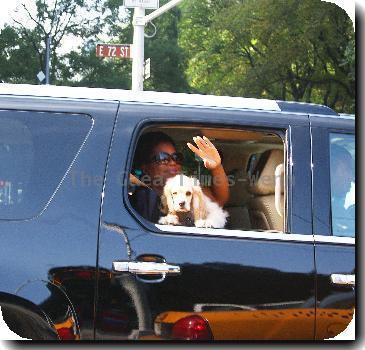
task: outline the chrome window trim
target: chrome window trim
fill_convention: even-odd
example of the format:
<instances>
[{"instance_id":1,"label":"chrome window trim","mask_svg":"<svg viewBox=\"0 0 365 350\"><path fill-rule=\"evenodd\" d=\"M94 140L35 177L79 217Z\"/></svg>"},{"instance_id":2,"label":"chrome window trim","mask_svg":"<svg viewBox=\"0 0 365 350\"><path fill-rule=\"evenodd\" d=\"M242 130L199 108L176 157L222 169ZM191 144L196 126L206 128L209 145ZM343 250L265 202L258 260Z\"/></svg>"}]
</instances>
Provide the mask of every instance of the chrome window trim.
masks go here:
<instances>
[{"instance_id":1,"label":"chrome window trim","mask_svg":"<svg viewBox=\"0 0 365 350\"><path fill-rule=\"evenodd\" d=\"M354 245L355 243L355 238L347 237L330 236L318 235L290 234L277 231L246 231L222 229L206 228L202 228L179 226L164 225L154 224L160 231L172 233L193 234L197 234L207 236L234 238L248 238L264 240L295 241L300 242L323 243Z\"/></svg>"},{"instance_id":2,"label":"chrome window trim","mask_svg":"<svg viewBox=\"0 0 365 350\"><path fill-rule=\"evenodd\" d=\"M314 238L315 242L324 243L334 243L351 245L355 245L356 241L355 242L355 238L351 237L331 236L319 235L314 235Z\"/></svg>"},{"instance_id":3,"label":"chrome window trim","mask_svg":"<svg viewBox=\"0 0 365 350\"><path fill-rule=\"evenodd\" d=\"M355 121L355 117L354 117L351 115L343 115L323 114L316 114L310 113L310 116L313 117L329 118L343 120L348 120Z\"/></svg>"}]
</instances>

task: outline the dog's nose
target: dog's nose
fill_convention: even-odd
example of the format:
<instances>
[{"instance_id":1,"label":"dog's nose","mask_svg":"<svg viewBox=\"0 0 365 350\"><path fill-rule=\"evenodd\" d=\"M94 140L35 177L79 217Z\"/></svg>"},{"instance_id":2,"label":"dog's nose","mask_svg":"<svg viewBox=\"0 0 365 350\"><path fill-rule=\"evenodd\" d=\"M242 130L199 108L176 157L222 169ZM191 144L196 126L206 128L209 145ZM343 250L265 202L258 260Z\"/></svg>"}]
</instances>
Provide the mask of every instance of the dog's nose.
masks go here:
<instances>
[{"instance_id":1,"label":"dog's nose","mask_svg":"<svg viewBox=\"0 0 365 350\"><path fill-rule=\"evenodd\" d=\"M179 205L182 209L185 205L185 201L181 202L180 201Z\"/></svg>"}]
</instances>

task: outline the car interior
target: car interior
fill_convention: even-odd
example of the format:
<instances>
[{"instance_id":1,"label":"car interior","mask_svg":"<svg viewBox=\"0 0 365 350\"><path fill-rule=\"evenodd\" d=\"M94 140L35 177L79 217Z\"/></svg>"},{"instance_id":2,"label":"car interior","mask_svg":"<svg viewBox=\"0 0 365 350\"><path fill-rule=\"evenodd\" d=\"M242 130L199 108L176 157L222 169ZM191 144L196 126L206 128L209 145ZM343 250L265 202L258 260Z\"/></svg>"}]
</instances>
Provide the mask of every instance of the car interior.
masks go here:
<instances>
[{"instance_id":1,"label":"car interior","mask_svg":"<svg viewBox=\"0 0 365 350\"><path fill-rule=\"evenodd\" d=\"M185 127L168 126L147 128L144 133L154 131L162 131L173 139L179 152L184 153L184 161L182 170L185 174L199 178L202 187L210 184L210 172L205 168L201 159L193 154L186 145L187 142L193 143L193 136L206 136L215 146L221 155L222 163L228 178L230 193L230 197L224 208L230 214L225 229L238 230L246 230L280 232L285 232L286 194L285 188L286 180L285 153L283 137L272 132L255 130L231 129L186 126ZM131 174L130 181L134 186L144 185L140 180ZM132 185L129 195L134 190Z\"/></svg>"},{"instance_id":2,"label":"car interior","mask_svg":"<svg viewBox=\"0 0 365 350\"><path fill-rule=\"evenodd\" d=\"M23 204L23 186L30 182L30 171L34 157L34 147L31 133L23 123L17 120L8 118L1 118L0 121L0 213L2 218L7 218L12 215L14 211Z\"/></svg>"}]
</instances>

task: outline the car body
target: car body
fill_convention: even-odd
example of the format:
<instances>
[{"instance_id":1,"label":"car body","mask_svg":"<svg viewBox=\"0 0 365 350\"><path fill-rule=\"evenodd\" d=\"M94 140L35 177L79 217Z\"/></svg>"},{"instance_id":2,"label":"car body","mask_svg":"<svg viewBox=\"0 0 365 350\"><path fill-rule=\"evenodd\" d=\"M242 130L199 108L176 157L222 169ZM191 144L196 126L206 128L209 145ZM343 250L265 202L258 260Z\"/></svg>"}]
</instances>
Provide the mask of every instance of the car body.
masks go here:
<instances>
[{"instance_id":1,"label":"car body","mask_svg":"<svg viewBox=\"0 0 365 350\"><path fill-rule=\"evenodd\" d=\"M4 318L10 329L24 338L78 340L268 340L318 340L333 337L345 329L351 320L355 304L355 238L331 234L330 135L355 135L355 120L353 116L339 115L325 106L278 101L183 94L62 87L0 84L0 153L2 190L0 203L0 303ZM160 125L178 136L181 130L206 130L219 141L220 130L245 144L265 144L256 140L245 141L243 135L254 135L264 129L266 138L282 140L285 157L285 220L283 230L200 229L192 227L154 225L137 214L128 200L128 182L136 143L143 129ZM165 273L137 272L146 267L167 267L172 268ZM230 141L222 138L222 145L230 150ZM248 132L234 136L236 129Z\"/></svg>"}]
</instances>

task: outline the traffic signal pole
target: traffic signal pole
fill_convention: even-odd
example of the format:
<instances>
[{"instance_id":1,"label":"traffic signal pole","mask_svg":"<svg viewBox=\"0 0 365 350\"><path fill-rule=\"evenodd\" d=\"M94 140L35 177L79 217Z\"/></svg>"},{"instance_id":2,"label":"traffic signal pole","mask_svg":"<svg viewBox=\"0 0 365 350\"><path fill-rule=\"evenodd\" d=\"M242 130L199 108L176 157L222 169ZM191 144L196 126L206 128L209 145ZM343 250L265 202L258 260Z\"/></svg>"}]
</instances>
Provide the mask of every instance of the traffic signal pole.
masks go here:
<instances>
[{"instance_id":1,"label":"traffic signal pole","mask_svg":"<svg viewBox=\"0 0 365 350\"><path fill-rule=\"evenodd\" d=\"M132 91L143 91L144 71L144 33L145 25L152 20L157 17L164 13L173 7L179 4L183 0L171 0L171 1L162 6L151 13L145 17L145 8L139 7L134 8L133 25L134 29L133 40L132 65Z\"/></svg>"}]
</instances>

